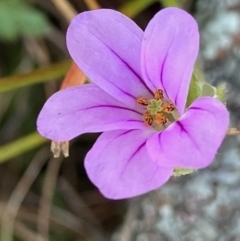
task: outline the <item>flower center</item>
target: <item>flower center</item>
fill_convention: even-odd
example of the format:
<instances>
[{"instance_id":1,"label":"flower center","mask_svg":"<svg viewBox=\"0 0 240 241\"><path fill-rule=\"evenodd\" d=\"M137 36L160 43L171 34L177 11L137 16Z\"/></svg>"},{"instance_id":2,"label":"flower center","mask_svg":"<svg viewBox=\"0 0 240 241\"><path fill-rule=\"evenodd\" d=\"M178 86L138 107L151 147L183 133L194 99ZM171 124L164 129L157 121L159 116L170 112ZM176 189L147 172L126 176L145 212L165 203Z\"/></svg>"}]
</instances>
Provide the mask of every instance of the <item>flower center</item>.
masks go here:
<instances>
[{"instance_id":1,"label":"flower center","mask_svg":"<svg viewBox=\"0 0 240 241\"><path fill-rule=\"evenodd\" d=\"M157 89L154 93L154 99L149 100L145 98L141 97L137 99L137 103L143 107L146 108L146 111L143 115L144 123L148 126L152 126L154 127L158 130L162 130L164 129L173 122L176 121L179 117L178 112L177 114L176 108L164 95L163 91L161 89Z\"/></svg>"},{"instance_id":2,"label":"flower center","mask_svg":"<svg viewBox=\"0 0 240 241\"><path fill-rule=\"evenodd\" d=\"M179 119L179 114L176 108L173 103L171 103L167 97L165 97L164 93L161 89L157 89L154 93L154 98L149 100L143 97L137 98L137 103L141 106L147 109L146 110L146 111L143 115L144 123L148 126L152 126L158 131L162 131L166 128L172 123ZM194 172L196 170L185 168L179 167L175 167L172 175L176 177L189 174Z\"/></svg>"}]
</instances>

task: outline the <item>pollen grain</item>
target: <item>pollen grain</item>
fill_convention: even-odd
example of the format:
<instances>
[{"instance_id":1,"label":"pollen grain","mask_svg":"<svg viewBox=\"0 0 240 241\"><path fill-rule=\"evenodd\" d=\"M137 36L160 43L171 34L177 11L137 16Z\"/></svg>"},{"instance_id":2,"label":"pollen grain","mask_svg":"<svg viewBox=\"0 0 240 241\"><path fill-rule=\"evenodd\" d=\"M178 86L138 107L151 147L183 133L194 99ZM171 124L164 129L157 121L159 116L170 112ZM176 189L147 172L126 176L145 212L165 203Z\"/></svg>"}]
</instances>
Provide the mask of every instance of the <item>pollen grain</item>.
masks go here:
<instances>
[{"instance_id":1,"label":"pollen grain","mask_svg":"<svg viewBox=\"0 0 240 241\"><path fill-rule=\"evenodd\" d=\"M157 89L154 93L154 98L157 100L163 100L164 98L163 94L163 90L159 89Z\"/></svg>"},{"instance_id":2,"label":"pollen grain","mask_svg":"<svg viewBox=\"0 0 240 241\"><path fill-rule=\"evenodd\" d=\"M155 122L157 125L162 126L167 123L168 120L166 116L162 113L157 113L155 116Z\"/></svg>"},{"instance_id":3,"label":"pollen grain","mask_svg":"<svg viewBox=\"0 0 240 241\"><path fill-rule=\"evenodd\" d=\"M167 102L162 105L163 111L163 112L167 113L171 113L174 109L175 111L175 106L171 103Z\"/></svg>"},{"instance_id":4,"label":"pollen grain","mask_svg":"<svg viewBox=\"0 0 240 241\"><path fill-rule=\"evenodd\" d=\"M150 101L142 97L141 97L137 99L137 103L142 106L148 106L149 102Z\"/></svg>"},{"instance_id":5,"label":"pollen grain","mask_svg":"<svg viewBox=\"0 0 240 241\"><path fill-rule=\"evenodd\" d=\"M143 115L144 119L144 123L149 126L151 126L153 123L153 118L149 111L145 112Z\"/></svg>"}]
</instances>

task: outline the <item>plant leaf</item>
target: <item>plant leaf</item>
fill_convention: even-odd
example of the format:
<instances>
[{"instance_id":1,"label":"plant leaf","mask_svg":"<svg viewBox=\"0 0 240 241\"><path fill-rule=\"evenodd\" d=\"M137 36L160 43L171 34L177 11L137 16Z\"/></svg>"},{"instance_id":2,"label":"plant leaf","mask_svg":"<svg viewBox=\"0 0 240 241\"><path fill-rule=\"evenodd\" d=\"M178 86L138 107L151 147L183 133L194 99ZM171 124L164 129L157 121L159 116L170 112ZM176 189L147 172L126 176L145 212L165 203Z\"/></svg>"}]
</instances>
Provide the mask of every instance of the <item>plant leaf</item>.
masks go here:
<instances>
[{"instance_id":1,"label":"plant leaf","mask_svg":"<svg viewBox=\"0 0 240 241\"><path fill-rule=\"evenodd\" d=\"M205 80L202 73L198 67L195 63L194 70L190 84L189 89L187 100L187 107L189 107L194 100L201 96L202 92L202 86L205 82Z\"/></svg>"},{"instance_id":2,"label":"plant leaf","mask_svg":"<svg viewBox=\"0 0 240 241\"><path fill-rule=\"evenodd\" d=\"M216 88L213 86L207 83L204 83L202 86L202 92L201 96L207 96L214 97L216 93Z\"/></svg>"},{"instance_id":3,"label":"plant leaf","mask_svg":"<svg viewBox=\"0 0 240 241\"><path fill-rule=\"evenodd\" d=\"M217 99L222 102L222 103L226 105L226 86L224 85L219 85L216 89L216 94L215 94Z\"/></svg>"},{"instance_id":4,"label":"plant leaf","mask_svg":"<svg viewBox=\"0 0 240 241\"><path fill-rule=\"evenodd\" d=\"M48 32L50 28L50 25L45 16L38 10L33 8L28 4L24 1L16 0L0 0L0 28L1 30L0 39L7 41L12 41L23 35L31 36L35 37L40 36Z\"/></svg>"}]
</instances>

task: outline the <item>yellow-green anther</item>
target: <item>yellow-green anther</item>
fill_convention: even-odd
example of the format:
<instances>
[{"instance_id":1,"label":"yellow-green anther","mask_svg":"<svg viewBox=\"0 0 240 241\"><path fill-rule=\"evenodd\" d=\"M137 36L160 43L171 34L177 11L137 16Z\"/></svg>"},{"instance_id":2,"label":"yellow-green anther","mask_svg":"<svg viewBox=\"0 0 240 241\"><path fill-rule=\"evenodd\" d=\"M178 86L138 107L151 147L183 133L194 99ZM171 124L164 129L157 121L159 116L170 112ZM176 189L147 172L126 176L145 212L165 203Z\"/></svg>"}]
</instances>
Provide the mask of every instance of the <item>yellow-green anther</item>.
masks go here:
<instances>
[{"instance_id":1,"label":"yellow-green anther","mask_svg":"<svg viewBox=\"0 0 240 241\"><path fill-rule=\"evenodd\" d=\"M151 100L150 101L148 107L147 105L147 110L149 111L151 115L155 115L157 112L161 112L162 110L162 100L157 100L153 99Z\"/></svg>"}]
</instances>

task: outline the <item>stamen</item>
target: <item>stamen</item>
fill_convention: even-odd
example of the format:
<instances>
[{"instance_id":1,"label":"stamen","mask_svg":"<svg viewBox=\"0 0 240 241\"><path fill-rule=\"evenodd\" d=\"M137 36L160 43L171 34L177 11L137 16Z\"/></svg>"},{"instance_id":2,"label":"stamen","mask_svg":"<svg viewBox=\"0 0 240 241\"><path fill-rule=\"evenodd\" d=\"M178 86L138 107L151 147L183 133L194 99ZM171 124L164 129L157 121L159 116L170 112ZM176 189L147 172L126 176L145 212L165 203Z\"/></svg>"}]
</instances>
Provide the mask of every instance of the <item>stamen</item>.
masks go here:
<instances>
[{"instance_id":1,"label":"stamen","mask_svg":"<svg viewBox=\"0 0 240 241\"><path fill-rule=\"evenodd\" d=\"M67 141L63 142L59 142L53 141L51 143L51 150L53 153L54 158L56 158L60 157L61 152L63 153L64 157L68 157L69 155L69 142Z\"/></svg>"},{"instance_id":2,"label":"stamen","mask_svg":"<svg viewBox=\"0 0 240 241\"><path fill-rule=\"evenodd\" d=\"M142 106L148 106L149 102L148 100L142 97L141 97L137 99L137 103L141 105Z\"/></svg>"},{"instance_id":3,"label":"stamen","mask_svg":"<svg viewBox=\"0 0 240 241\"><path fill-rule=\"evenodd\" d=\"M175 106L171 103L166 103L162 105L163 111L167 113L171 113L174 109L175 111Z\"/></svg>"},{"instance_id":4,"label":"stamen","mask_svg":"<svg viewBox=\"0 0 240 241\"><path fill-rule=\"evenodd\" d=\"M163 100L164 98L163 94L163 90L159 89L157 89L154 93L154 98L157 100Z\"/></svg>"},{"instance_id":5,"label":"stamen","mask_svg":"<svg viewBox=\"0 0 240 241\"><path fill-rule=\"evenodd\" d=\"M145 112L143 116L144 118L144 123L149 126L151 126L153 123L153 118L149 111Z\"/></svg>"},{"instance_id":6,"label":"stamen","mask_svg":"<svg viewBox=\"0 0 240 241\"><path fill-rule=\"evenodd\" d=\"M161 126L167 123L168 120L166 116L162 113L157 113L155 116L155 122L156 124Z\"/></svg>"},{"instance_id":7,"label":"stamen","mask_svg":"<svg viewBox=\"0 0 240 241\"><path fill-rule=\"evenodd\" d=\"M166 98L164 98L164 94L163 90L159 89L157 89L154 93L154 98L150 99L148 99L141 97L137 98L137 103L142 106L146 108L146 112L143 115L143 117L145 125L150 126L154 125L153 126L157 131L161 131L167 128L171 123L175 122L178 118L176 118L178 113L176 107Z\"/></svg>"}]
</instances>

